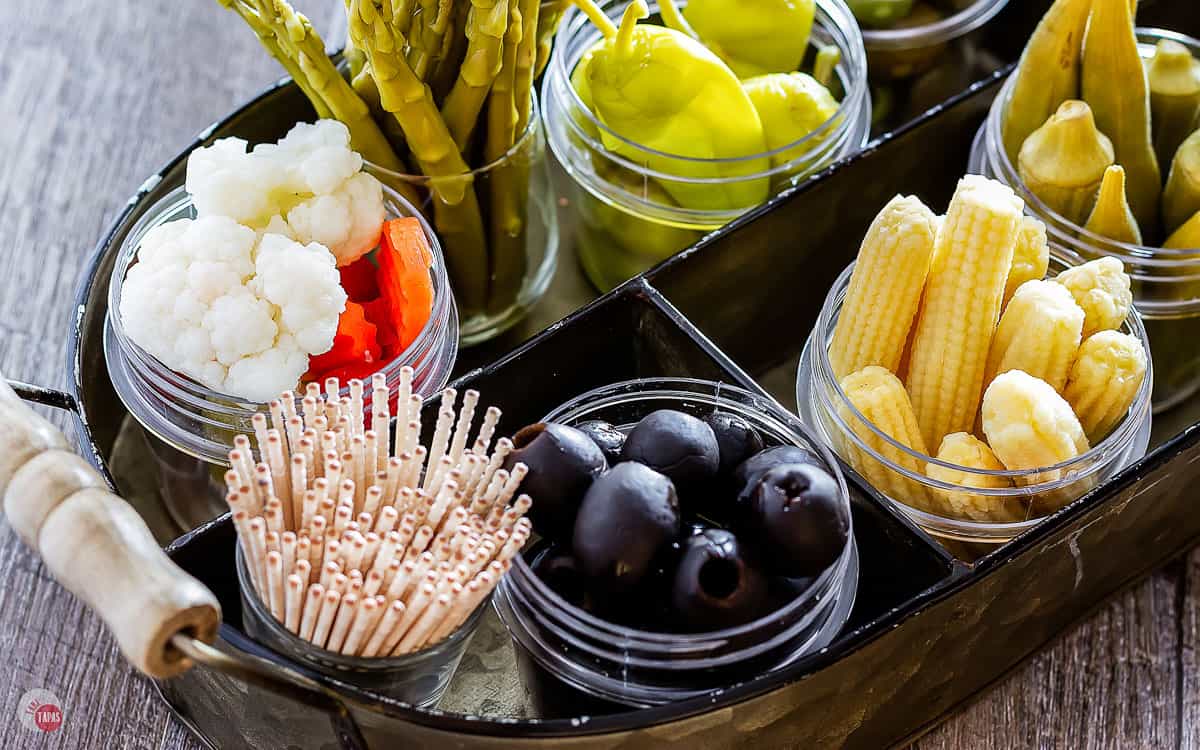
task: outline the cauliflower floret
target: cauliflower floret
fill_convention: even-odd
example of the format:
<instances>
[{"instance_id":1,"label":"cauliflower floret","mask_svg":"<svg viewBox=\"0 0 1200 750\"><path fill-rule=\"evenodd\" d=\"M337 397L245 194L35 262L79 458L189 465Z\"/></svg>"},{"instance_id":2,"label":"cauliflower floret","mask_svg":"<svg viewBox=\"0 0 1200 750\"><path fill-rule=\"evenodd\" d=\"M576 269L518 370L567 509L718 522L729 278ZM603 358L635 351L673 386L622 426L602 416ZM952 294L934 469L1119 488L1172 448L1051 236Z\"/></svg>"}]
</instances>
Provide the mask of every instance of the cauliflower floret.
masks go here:
<instances>
[{"instance_id":1,"label":"cauliflower floret","mask_svg":"<svg viewBox=\"0 0 1200 750\"><path fill-rule=\"evenodd\" d=\"M358 258L372 250L378 243L386 214L379 182L369 174L359 173L345 181L336 193L316 196L298 205L287 213L287 223L295 239L302 243L317 242L331 248L339 248L335 252L341 264L343 258Z\"/></svg>"},{"instance_id":2,"label":"cauliflower floret","mask_svg":"<svg viewBox=\"0 0 1200 750\"><path fill-rule=\"evenodd\" d=\"M303 246L281 235L267 234L260 241L255 231L228 217L208 216L194 220L184 219L157 227L145 235L138 249L138 260L127 273L119 306L120 318L131 340L169 367L221 393L263 402L296 385L308 366L309 355L329 351L346 300L332 254L316 242Z\"/></svg>"},{"instance_id":3,"label":"cauliflower floret","mask_svg":"<svg viewBox=\"0 0 1200 750\"><path fill-rule=\"evenodd\" d=\"M268 234L261 240L256 260L256 288L261 296L280 309L282 327L294 336L300 348L314 354L324 353L331 348L340 313L345 309L347 295L340 285L340 279L333 257L326 248L316 242L303 245L280 235Z\"/></svg>"},{"instance_id":4,"label":"cauliflower floret","mask_svg":"<svg viewBox=\"0 0 1200 750\"><path fill-rule=\"evenodd\" d=\"M349 131L337 120L321 120L314 124L300 123L276 144L260 144L247 153L245 140L233 138L219 140L209 147L198 149L189 157L186 185L200 216L224 215L263 233L279 234L305 244L315 241L325 245L336 258L338 265L347 265L371 250L377 244L385 213L380 181L362 171L362 157L350 148Z\"/></svg>"}]
</instances>

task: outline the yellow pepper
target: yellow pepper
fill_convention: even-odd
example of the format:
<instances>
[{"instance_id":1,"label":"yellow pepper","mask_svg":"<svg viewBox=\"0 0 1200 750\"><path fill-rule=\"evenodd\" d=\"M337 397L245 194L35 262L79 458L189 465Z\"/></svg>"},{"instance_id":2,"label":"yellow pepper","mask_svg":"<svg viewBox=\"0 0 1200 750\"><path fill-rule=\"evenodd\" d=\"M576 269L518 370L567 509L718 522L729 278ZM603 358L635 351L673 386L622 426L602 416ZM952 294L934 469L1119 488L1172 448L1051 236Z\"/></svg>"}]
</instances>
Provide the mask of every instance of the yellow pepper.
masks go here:
<instances>
[{"instance_id":1,"label":"yellow pepper","mask_svg":"<svg viewBox=\"0 0 1200 750\"><path fill-rule=\"evenodd\" d=\"M591 50L584 74L596 116L611 132L600 133L607 149L648 169L688 180L702 179L721 180L707 184L663 179L661 186L684 208L717 211L747 209L767 200L770 180L751 176L769 169L769 159L753 157L766 151L762 121L740 82L724 62L695 39L673 29L636 23L650 14L644 0L634 0L626 10L619 28L590 0L574 0L606 37Z\"/></svg>"}]
</instances>

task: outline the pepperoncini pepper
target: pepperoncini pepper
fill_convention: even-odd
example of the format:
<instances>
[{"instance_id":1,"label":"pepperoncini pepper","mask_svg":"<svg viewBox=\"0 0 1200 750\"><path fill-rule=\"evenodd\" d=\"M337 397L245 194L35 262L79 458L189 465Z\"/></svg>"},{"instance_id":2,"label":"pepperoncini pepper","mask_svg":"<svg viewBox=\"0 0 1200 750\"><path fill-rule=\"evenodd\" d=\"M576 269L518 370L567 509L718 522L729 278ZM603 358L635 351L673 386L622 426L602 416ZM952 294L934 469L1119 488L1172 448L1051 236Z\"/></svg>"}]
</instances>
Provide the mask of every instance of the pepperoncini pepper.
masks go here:
<instances>
[{"instance_id":1,"label":"pepperoncini pepper","mask_svg":"<svg viewBox=\"0 0 1200 750\"><path fill-rule=\"evenodd\" d=\"M811 151L811 146L806 144L783 150L777 150L794 143L814 132L836 114L839 105L830 92L814 78L801 72L771 74L744 80L743 85L762 120L768 149L773 152L771 159L773 166L781 166L798 159ZM808 165L796 164L797 171L801 171Z\"/></svg>"},{"instance_id":2,"label":"pepperoncini pepper","mask_svg":"<svg viewBox=\"0 0 1200 750\"><path fill-rule=\"evenodd\" d=\"M748 177L769 168L768 158L749 158L766 151L763 127L754 105L729 67L704 45L681 32L663 27L636 23L650 14L644 0L634 0L626 10L619 28L590 0L573 0L606 37L591 50L584 74L595 114L611 132L600 133L605 148L652 170L682 179L661 181L662 186L681 207L698 210L737 210L751 207L768 199L769 179ZM708 184L695 180L716 179Z\"/></svg>"},{"instance_id":3,"label":"pepperoncini pepper","mask_svg":"<svg viewBox=\"0 0 1200 750\"><path fill-rule=\"evenodd\" d=\"M725 61L739 77L746 78L772 73L785 73L797 70L806 52L814 18L814 0L689 0L683 15L703 42Z\"/></svg>"}]
</instances>

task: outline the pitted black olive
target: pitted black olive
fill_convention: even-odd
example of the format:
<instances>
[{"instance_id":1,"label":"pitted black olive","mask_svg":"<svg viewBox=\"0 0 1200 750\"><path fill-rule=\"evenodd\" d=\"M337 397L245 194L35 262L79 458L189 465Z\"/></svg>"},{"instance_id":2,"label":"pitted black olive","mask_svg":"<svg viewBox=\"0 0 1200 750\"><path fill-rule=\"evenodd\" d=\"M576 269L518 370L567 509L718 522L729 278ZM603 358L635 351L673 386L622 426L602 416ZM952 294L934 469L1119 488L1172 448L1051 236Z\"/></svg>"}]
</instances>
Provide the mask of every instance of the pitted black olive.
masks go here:
<instances>
[{"instance_id":1,"label":"pitted black olive","mask_svg":"<svg viewBox=\"0 0 1200 750\"><path fill-rule=\"evenodd\" d=\"M818 456L810 450L793 445L779 445L761 451L753 455L740 464L734 471L735 492L740 492L759 477L763 473L776 466L784 464L808 464L824 469L824 464Z\"/></svg>"},{"instance_id":2,"label":"pitted black olive","mask_svg":"<svg viewBox=\"0 0 1200 750\"><path fill-rule=\"evenodd\" d=\"M602 420L590 420L578 424L576 428L588 436L601 449L610 465L614 465L620 462L621 451L626 439L626 435L609 423Z\"/></svg>"},{"instance_id":3,"label":"pitted black olive","mask_svg":"<svg viewBox=\"0 0 1200 750\"><path fill-rule=\"evenodd\" d=\"M756 429L747 421L741 417L728 412L715 411L702 419L713 430L719 449L719 473L723 476L730 476L741 463L762 450L764 446L762 438Z\"/></svg>"},{"instance_id":4,"label":"pitted black olive","mask_svg":"<svg viewBox=\"0 0 1200 750\"><path fill-rule=\"evenodd\" d=\"M661 472L674 482L681 492L700 485L716 475L719 464L719 446L711 427L696 417L674 410L659 410L649 414L634 426L627 437L622 452L624 461L635 461Z\"/></svg>"},{"instance_id":5,"label":"pitted black olive","mask_svg":"<svg viewBox=\"0 0 1200 750\"><path fill-rule=\"evenodd\" d=\"M533 505L530 514L535 530L543 536L569 543L577 510L593 479L607 469L607 462L601 450L587 435L575 428L555 423L539 423L522 428L513 438L515 449L505 458L504 467L509 470L519 462L527 465L528 471L520 489L532 497Z\"/></svg>"},{"instance_id":6,"label":"pitted black olive","mask_svg":"<svg viewBox=\"0 0 1200 750\"><path fill-rule=\"evenodd\" d=\"M578 563L564 544L552 543L537 555L530 569L548 586L571 604L589 611L595 609L588 589L587 580Z\"/></svg>"},{"instance_id":7,"label":"pitted black olive","mask_svg":"<svg viewBox=\"0 0 1200 750\"><path fill-rule=\"evenodd\" d=\"M675 620L682 629L698 632L733 627L756 619L763 614L768 598L768 581L759 569L747 559L747 554L733 533L720 529L709 529L684 541L681 558L675 573L672 597Z\"/></svg>"},{"instance_id":8,"label":"pitted black olive","mask_svg":"<svg viewBox=\"0 0 1200 750\"><path fill-rule=\"evenodd\" d=\"M607 592L617 593L633 591L653 569L656 562L678 535L680 530L680 515L674 486L667 477L640 463L626 462L617 465L598 477L587 491L576 517L572 544L574 555L593 584Z\"/></svg>"},{"instance_id":9,"label":"pitted black olive","mask_svg":"<svg viewBox=\"0 0 1200 750\"><path fill-rule=\"evenodd\" d=\"M759 476L743 496L747 501L746 507L745 528L756 548L766 556L773 573L792 578L817 576L840 556L846 545L849 533L849 520L847 511L841 502L839 484L824 470L807 464L783 464L770 469Z\"/></svg>"}]
</instances>

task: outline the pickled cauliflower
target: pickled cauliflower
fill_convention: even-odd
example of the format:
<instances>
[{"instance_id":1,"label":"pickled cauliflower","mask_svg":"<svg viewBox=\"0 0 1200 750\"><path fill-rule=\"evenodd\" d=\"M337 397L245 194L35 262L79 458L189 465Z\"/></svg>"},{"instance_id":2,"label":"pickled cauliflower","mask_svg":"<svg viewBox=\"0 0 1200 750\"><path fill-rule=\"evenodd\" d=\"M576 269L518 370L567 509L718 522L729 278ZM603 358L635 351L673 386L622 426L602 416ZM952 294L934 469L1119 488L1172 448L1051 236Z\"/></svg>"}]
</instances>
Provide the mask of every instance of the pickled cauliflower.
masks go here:
<instances>
[{"instance_id":1,"label":"pickled cauliflower","mask_svg":"<svg viewBox=\"0 0 1200 750\"><path fill-rule=\"evenodd\" d=\"M280 234L303 244L320 242L336 257L338 266L350 264L376 247L385 215L382 188L377 178L361 171L363 158L350 148L349 130L339 121L326 119L312 124L300 123L276 144L261 144L248 151L245 139L226 138L193 152L188 159L186 183L199 217L224 216L261 232Z\"/></svg>"},{"instance_id":2,"label":"pickled cauliflower","mask_svg":"<svg viewBox=\"0 0 1200 750\"><path fill-rule=\"evenodd\" d=\"M319 243L303 244L279 234L262 235L226 216L204 216L170 222L149 230L141 241L136 262L127 273L119 306L121 321L131 340L169 367L216 391L258 402L266 401L295 386L308 368L309 356L329 351L347 298L331 253Z\"/></svg>"}]
</instances>

